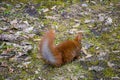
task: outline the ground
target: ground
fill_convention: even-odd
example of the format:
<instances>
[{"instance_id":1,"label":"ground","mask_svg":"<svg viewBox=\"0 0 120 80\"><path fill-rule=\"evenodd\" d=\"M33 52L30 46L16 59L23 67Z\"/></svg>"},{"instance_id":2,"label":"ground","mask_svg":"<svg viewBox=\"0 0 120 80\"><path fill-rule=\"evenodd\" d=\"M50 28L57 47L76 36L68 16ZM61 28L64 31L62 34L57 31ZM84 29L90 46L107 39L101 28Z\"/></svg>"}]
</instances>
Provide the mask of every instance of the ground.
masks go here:
<instances>
[{"instance_id":1,"label":"ground","mask_svg":"<svg viewBox=\"0 0 120 80\"><path fill-rule=\"evenodd\" d=\"M0 80L56 80L119 80L120 78L120 34L120 9L119 11L120 5L120 1L116 0L112 1L108 0L99 1L95 0L89 2L88 0L84 1L80 0L56 1L46 1L34 2L24 2L24 0L21 0L21 2L6 2L4 1L0 2ZM82 46L85 50L81 50L80 55L81 53L81 58L66 64L58 68L47 65L44 62L38 55L38 45L41 38L44 33L51 28L56 31L56 35L55 44L58 44L63 41L69 39L73 39L78 32L83 32ZM91 56L84 55L85 53L90 54Z\"/></svg>"}]
</instances>

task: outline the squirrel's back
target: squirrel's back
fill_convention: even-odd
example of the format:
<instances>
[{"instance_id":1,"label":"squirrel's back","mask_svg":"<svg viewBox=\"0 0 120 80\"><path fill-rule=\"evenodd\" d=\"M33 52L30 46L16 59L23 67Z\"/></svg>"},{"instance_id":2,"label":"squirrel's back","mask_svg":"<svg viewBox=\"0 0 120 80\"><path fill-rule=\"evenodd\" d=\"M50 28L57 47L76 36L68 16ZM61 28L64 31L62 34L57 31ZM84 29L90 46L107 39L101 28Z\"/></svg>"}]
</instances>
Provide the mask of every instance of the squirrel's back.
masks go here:
<instances>
[{"instance_id":1,"label":"squirrel's back","mask_svg":"<svg viewBox=\"0 0 120 80\"><path fill-rule=\"evenodd\" d=\"M66 40L68 41L64 41L64 42L60 44L56 47L62 54L63 63L71 62L72 60L79 57L79 55L81 48L81 43L78 42L74 40Z\"/></svg>"}]
</instances>

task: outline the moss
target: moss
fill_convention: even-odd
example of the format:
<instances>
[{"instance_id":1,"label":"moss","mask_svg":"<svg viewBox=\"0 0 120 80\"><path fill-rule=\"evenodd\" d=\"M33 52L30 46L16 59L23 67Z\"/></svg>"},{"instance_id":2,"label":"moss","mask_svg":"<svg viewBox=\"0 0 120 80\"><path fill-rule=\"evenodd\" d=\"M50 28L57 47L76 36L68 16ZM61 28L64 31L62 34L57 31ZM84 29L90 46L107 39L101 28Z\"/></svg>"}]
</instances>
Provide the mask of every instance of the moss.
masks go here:
<instances>
[{"instance_id":1,"label":"moss","mask_svg":"<svg viewBox=\"0 0 120 80\"><path fill-rule=\"evenodd\" d=\"M104 69L103 73L105 77L112 77L116 76L116 75L112 68L106 68L108 69Z\"/></svg>"},{"instance_id":2,"label":"moss","mask_svg":"<svg viewBox=\"0 0 120 80\"><path fill-rule=\"evenodd\" d=\"M0 76L0 80L4 80L3 76L1 74Z\"/></svg>"},{"instance_id":3,"label":"moss","mask_svg":"<svg viewBox=\"0 0 120 80\"><path fill-rule=\"evenodd\" d=\"M4 31L0 30L0 34L4 33L2 32Z\"/></svg>"},{"instance_id":4,"label":"moss","mask_svg":"<svg viewBox=\"0 0 120 80\"><path fill-rule=\"evenodd\" d=\"M6 72L8 75L6 76L9 76L15 79L19 79L26 80L30 79L31 80L38 79L38 77L48 80L61 80L59 79L63 78L63 80L70 80L72 76L73 78L78 78L78 79L79 80L93 80L95 75L97 75L98 78L101 78L101 76L96 74L93 74L93 72L89 71L83 69L79 63L79 60L74 61L70 63L66 64L59 68L54 68L50 66L47 67L43 64L45 64L42 59L38 59L37 57L38 51L38 42L34 40L35 39L40 39L41 35L44 34L44 30L40 32L40 36L35 36L34 39L33 39L28 40L32 43L33 49L31 52L28 52L31 57L31 63L27 66L29 67L19 68L17 66L22 64L20 63L10 62L9 65L13 66L15 69L14 73L10 75L8 74L11 74ZM104 6L99 3L95 3L98 5L90 5L88 4L90 9L95 11L95 13L90 12L90 14L88 15L84 15L77 18L80 22L80 26L77 27L78 30L83 30L85 31L83 40L94 45L88 49L88 52L91 53L95 53L97 52L96 47L100 47L101 50L104 50L103 49L109 53L109 61L116 63L114 64L119 64L119 58L116 58L120 55L116 54L113 54L112 51L115 50L119 50L120 28L119 26L104 26L101 22L91 23L86 24L83 22L87 19L94 19L94 17L98 17L96 15L96 13L99 14L100 10L103 14L105 10L106 14L107 13L107 9L109 5L109 2L106 6L105 4ZM73 28L71 27L76 24L74 20L76 20L74 18L70 19L66 19L60 18L60 20L56 21L57 20L45 19L44 17L39 19L39 22L41 22L44 24L45 28L42 29L48 28L47 29L51 28L51 26L58 26L58 28L53 28L56 29L56 43L60 43L60 42L65 40L69 38L71 40L73 35L69 35L67 31L68 31ZM42 5L36 10L40 11L43 8L50 8L54 6L55 5L57 5L57 8L58 12L57 14L61 15L62 12L67 10L68 13L70 13L72 8L67 7L67 5L78 2L80 2L79 0L75 0L57 1L53 0L55 1L47 0L49 1L39 0L30 0L34 3L39 3ZM7 9L2 13L5 15L10 15L8 14L12 15L7 17L10 18L10 21L15 19L13 18L17 17L15 18L20 18L21 21L24 20L30 21L29 22L31 26L34 26L34 21L29 19L28 20L29 16L23 16L22 17L23 13L17 13L11 14L11 12L12 6L5 5ZM117 75L113 69L106 67L107 62L108 61L104 60L102 65L105 66L105 69L101 72L100 72L102 75L102 77L113 77ZM11 45L9 46L5 44L0 43L0 53L2 53L5 49L14 47ZM103 62L97 60L95 61L86 62L87 66L88 67L94 65L99 65L99 62ZM99 28L95 31L99 31L101 35L97 37L96 37L94 33L92 33L90 29L96 29L96 27ZM50 10L52 11L45 12L43 16L50 16L55 15L54 11ZM111 29L108 31L104 32L100 32L101 29L105 27L109 27ZM79 78L81 75L85 75L86 76L85 79L79 79ZM113 23L116 22L115 25L117 25L118 24L115 17L111 17L114 18ZM21 0L21 2L25 2L24 3L28 2L28 0ZM16 1L15 2L16 5L20 0ZM115 0L111 2L116 2L119 0ZM25 8L23 7L22 7L20 11L21 11ZM0 80L3 79L0 74ZM89 25L91 25L94 27L89 27ZM0 33L4 33L1 31L0 29ZM1 63L4 60L0 60ZM86 10L82 9L83 12ZM24 35L26 34L22 34L20 35ZM114 7L113 11L115 9ZM10 33L8 32L7 32L8 34ZM60 6L60 9L58 9L59 8ZM112 35L115 34L117 35ZM12 1L14 0L10 0Z\"/></svg>"},{"instance_id":5,"label":"moss","mask_svg":"<svg viewBox=\"0 0 120 80\"><path fill-rule=\"evenodd\" d=\"M111 0L114 4L119 2L119 0Z\"/></svg>"},{"instance_id":6,"label":"moss","mask_svg":"<svg viewBox=\"0 0 120 80\"><path fill-rule=\"evenodd\" d=\"M95 48L91 47L89 50L89 51L91 54L95 54L96 53Z\"/></svg>"},{"instance_id":7,"label":"moss","mask_svg":"<svg viewBox=\"0 0 120 80\"><path fill-rule=\"evenodd\" d=\"M101 4L96 4L98 5L90 6L90 8L96 10L97 11L101 10L105 10L107 8L105 6L107 5L101 6Z\"/></svg>"}]
</instances>

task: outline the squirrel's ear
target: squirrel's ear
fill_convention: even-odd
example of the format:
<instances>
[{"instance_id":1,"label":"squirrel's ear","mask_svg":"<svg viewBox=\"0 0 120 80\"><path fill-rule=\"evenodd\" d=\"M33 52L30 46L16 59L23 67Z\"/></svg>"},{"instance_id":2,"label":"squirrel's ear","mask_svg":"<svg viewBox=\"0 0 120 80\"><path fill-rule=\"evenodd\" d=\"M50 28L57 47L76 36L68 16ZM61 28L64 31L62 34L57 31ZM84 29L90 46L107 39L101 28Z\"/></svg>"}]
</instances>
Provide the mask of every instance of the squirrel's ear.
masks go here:
<instances>
[{"instance_id":1,"label":"squirrel's ear","mask_svg":"<svg viewBox=\"0 0 120 80\"><path fill-rule=\"evenodd\" d=\"M82 37L82 32L79 32L75 39L77 41L81 41Z\"/></svg>"},{"instance_id":2,"label":"squirrel's ear","mask_svg":"<svg viewBox=\"0 0 120 80\"><path fill-rule=\"evenodd\" d=\"M52 29L47 32L54 33L55 33L55 30Z\"/></svg>"}]
</instances>

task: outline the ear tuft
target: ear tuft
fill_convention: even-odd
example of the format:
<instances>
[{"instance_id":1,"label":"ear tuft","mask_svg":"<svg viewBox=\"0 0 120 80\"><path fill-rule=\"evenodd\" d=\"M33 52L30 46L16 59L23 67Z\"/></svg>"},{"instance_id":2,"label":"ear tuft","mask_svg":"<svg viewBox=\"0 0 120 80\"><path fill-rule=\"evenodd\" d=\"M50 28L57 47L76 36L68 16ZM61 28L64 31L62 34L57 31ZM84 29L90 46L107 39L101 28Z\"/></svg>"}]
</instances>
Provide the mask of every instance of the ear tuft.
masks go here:
<instances>
[{"instance_id":1,"label":"ear tuft","mask_svg":"<svg viewBox=\"0 0 120 80\"><path fill-rule=\"evenodd\" d=\"M81 41L82 37L82 32L79 32L75 39L77 41Z\"/></svg>"}]
</instances>

